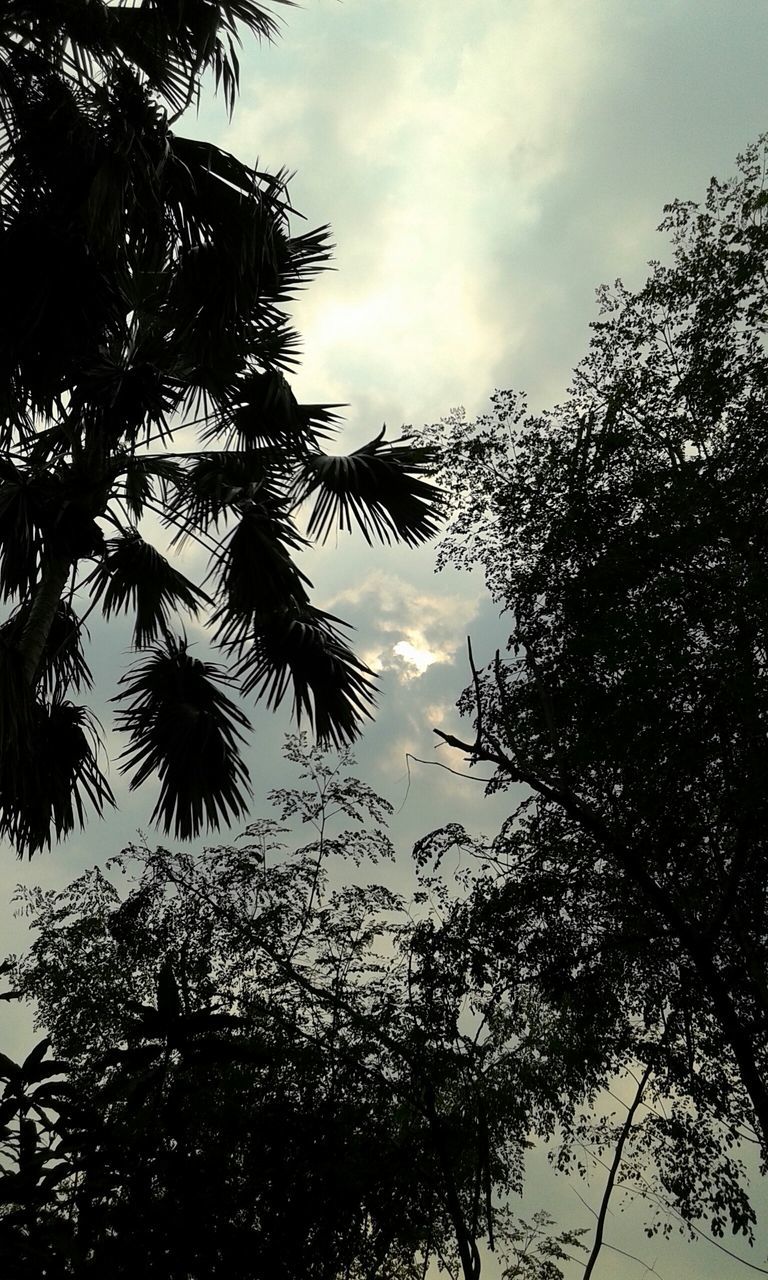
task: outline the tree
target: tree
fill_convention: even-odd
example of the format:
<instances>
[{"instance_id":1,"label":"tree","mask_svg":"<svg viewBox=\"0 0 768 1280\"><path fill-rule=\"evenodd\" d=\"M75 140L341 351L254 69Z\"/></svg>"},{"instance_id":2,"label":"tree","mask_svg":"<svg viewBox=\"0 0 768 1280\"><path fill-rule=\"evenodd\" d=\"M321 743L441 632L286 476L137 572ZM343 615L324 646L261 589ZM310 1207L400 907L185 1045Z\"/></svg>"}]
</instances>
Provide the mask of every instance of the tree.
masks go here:
<instances>
[{"instance_id":1,"label":"tree","mask_svg":"<svg viewBox=\"0 0 768 1280\"><path fill-rule=\"evenodd\" d=\"M253 0L191 0L114 5L102 0L8 0L0 20L0 264L5 287L0 318L0 595L12 608L0 631L0 832L30 855L114 801L96 758L96 727L88 709L69 699L91 685L82 643L86 614L98 606L107 618L128 610L135 613L134 643L144 656L122 680L117 721L129 739L120 761L135 787L156 774L162 786L153 817L183 839L245 813L248 776L239 749L248 718L225 690L232 684L275 707L292 691L296 716L307 718L323 741L349 742L372 707L372 676L343 640L343 623L313 606L297 554L335 527L359 526L366 538L420 543L434 532L435 492L422 477L428 456L418 447L376 439L347 457L326 455L320 446L335 426L334 406L298 405L283 374L296 363L297 340L285 307L331 256L327 228L292 236L285 174L257 171L216 147L177 135L174 122L199 95L202 76L210 71L232 111L238 87L238 26L271 39L276 20ZM158 518L176 548L188 541L210 558L204 585L185 577L145 536L149 519ZM180 613L207 614L223 666L195 657L178 625ZM296 509L313 499L305 534L295 523ZM194 428L202 448L184 450Z\"/></svg>"},{"instance_id":2,"label":"tree","mask_svg":"<svg viewBox=\"0 0 768 1280\"><path fill-rule=\"evenodd\" d=\"M550 1261L578 1244L571 1232L560 1237L560 1253L535 1250L528 1226L516 1222L503 1200L518 1183L531 1113L518 1049L487 1025L459 1028L469 990L460 953L434 966L434 930L424 915L416 927L397 896L380 885L332 887L331 859L346 855L367 863L392 854L385 828L389 805L345 769L351 765L291 739L286 752L309 785L272 793L279 817L255 822L237 845L196 855L144 848L127 851L111 865L129 878L126 893L95 868L59 892L23 894L37 936L27 955L13 962L13 975L22 997L34 999L57 1054L67 1054L69 1098L47 1095L63 1116L52 1152L61 1172L45 1203L63 1275L231 1276L424 1278L430 1257L469 1280L479 1276L481 1236L511 1253L531 1280L557 1276ZM15 1240L24 1203L9 1216ZM298 824L310 829L310 841L296 845ZM17 1193L14 1168L0 1192Z\"/></svg>"},{"instance_id":3,"label":"tree","mask_svg":"<svg viewBox=\"0 0 768 1280\"><path fill-rule=\"evenodd\" d=\"M483 566L491 595L511 618L508 649L473 674L459 707L474 720L472 735L437 732L442 741L495 770L490 790L522 788L524 796L492 847L496 875L476 894L473 916L494 956L512 955L509 980L520 981L520 963L560 1008L592 1009L594 1062L606 1081L620 1068L650 1069L649 1096L673 1101L665 1116L649 1114L634 1141L659 1162L663 1185L689 1220L709 1210L716 1235L728 1223L749 1233L751 1219L733 1146L756 1139L768 1158L768 851L765 840L768 701L766 479L768 194L764 190L766 138L741 156L735 180L711 183L704 206L678 201L667 207L661 229L671 237L670 261L652 263L648 282L635 293L621 284L600 290L600 317L564 404L535 415L515 393L495 394L492 411L469 424L460 410L418 439L440 448L439 480L447 486L453 515L441 562Z\"/></svg>"}]
</instances>

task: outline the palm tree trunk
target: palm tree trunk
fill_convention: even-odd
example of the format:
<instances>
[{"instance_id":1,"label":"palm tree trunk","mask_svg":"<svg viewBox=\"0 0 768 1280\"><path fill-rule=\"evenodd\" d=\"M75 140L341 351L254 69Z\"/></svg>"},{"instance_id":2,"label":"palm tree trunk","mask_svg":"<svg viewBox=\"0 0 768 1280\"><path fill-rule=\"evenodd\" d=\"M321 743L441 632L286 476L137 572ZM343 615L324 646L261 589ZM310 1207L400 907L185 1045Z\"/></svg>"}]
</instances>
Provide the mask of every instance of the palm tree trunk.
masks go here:
<instances>
[{"instance_id":1,"label":"palm tree trunk","mask_svg":"<svg viewBox=\"0 0 768 1280\"><path fill-rule=\"evenodd\" d=\"M50 555L45 562L40 582L35 593L29 616L20 641L20 650L22 658L24 679L29 688L34 686L40 662L58 607L67 584L72 566L71 558Z\"/></svg>"}]
</instances>

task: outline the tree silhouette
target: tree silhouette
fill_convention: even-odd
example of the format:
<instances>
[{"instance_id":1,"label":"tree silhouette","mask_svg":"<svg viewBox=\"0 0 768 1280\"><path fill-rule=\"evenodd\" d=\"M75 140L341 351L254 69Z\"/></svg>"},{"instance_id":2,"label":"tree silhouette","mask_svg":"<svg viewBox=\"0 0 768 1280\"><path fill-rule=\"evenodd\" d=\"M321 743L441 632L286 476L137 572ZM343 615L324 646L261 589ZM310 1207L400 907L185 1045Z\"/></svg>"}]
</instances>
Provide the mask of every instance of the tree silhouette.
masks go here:
<instances>
[{"instance_id":1,"label":"tree silhouette","mask_svg":"<svg viewBox=\"0 0 768 1280\"><path fill-rule=\"evenodd\" d=\"M708 1212L716 1235L728 1223L749 1234L753 1215L744 1194L737 1144L757 1141L768 1152L766 787L768 703L766 663L766 394L766 139L741 156L739 175L731 182L712 181L704 205L676 202L666 209L662 228L671 238L670 264L653 263L647 283L635 293L620 284L600 292L601 314L565 402L550 412L532 415L519 395L498 393L491 412L470 424L458 413L419 438L442 449L440 478L450 490L454 526L441 552L444 561L483 565L491 594L511 619L508 649L477 670L459 705L475 721L472 734L437 732L440 739L495 770L490 790L516 789L520 798L492 849L498 875L474 899L474 920L493 956L516 955L509 982L530 977L572 1019L579 1014L593 1023L591 1053L606 1082L620 1066L651 1072L648 1095L667 1099L667 1114L647 1115L638 1140L686 1217Z\"/></svg>"},{"instance_id":2,"label":"tree silhouette","mask_svg":"<svg viewBox=\"0 0 768 1280\"><path fill-rule=\"evenodd\" d=\"M96 760L96 727L88 709L69 700L91 686L82 644L84 618L91 608L135 614L134 645L145 652L119 693L119 725L130 737L120 762L134 786L157 774L162 786L153 817L182 839L244 813L249 782L239 749L248 719L224 690L233 685L275 707L291 692L297 717L305 716L324 740L351 741L372 705L372 676L344 642L341 622L313 606L296 554L335 527L360 527L366 537L417 544L434 532L434 491L424 479L425 450L377 438L348 457L326 456L321 447L336 422L333 406L298 405L284 375L296 362L297 343L285 307L331 256L327 228L292 235L285 175L253 169L213 145L182 137L173 126L210 71L232 110L238 88L238 25L270 39L276 20L251 0L184 0L182 4L8 1L0 21L0 265L5 285L0 317L0 596L12 609L0 633L0 829L22 853L36 851L114 801ZM188 542L210 558L205 584L189 581L146 537L155 516L176 548ZM222 665L195 658L179 628L179 612L208 617ZM306 535L295 525L297 507L311 501Z\"/></svg>"},{"instance_id":3,"label":"tree silhouette","mask_svg":"<svg viewBox=\"0 0 768 1280\"><path fill-rule=\"evenodd\" d=\"M479 1275L481 1240L527 1261L519 1274L538 1280L558 1274L541 1268L554 1254L531 1249L504 1201L520 1185L522 1151L535 1118L523 1055L480 1019L472 1032L459 1026L470 989L458 950L436 965L435 927L414 922L398 896L379 884L333 888L332 859L389 857L386 802L347 771L349 756L336 760L293 739L286 750L307 785L273 793L279 816L258 820L237 844L197 855L141 848L126 851L111 866L128 877L127 893L95 869L62 890L24 894L36 936L29 952L11 965L21 996L35 1000L57 1051L70 1054L67 1103L58 1132L68 1160L44 1204L54 1228L37 1236L68 1277L104 1275L277 1277L423 1277L431 1257L468 1280ZM573 1251L578 1235L563 1233L559 1248ZM287 828L300 825L311 839L301 844Z\"/></svg>"}]
</instances>

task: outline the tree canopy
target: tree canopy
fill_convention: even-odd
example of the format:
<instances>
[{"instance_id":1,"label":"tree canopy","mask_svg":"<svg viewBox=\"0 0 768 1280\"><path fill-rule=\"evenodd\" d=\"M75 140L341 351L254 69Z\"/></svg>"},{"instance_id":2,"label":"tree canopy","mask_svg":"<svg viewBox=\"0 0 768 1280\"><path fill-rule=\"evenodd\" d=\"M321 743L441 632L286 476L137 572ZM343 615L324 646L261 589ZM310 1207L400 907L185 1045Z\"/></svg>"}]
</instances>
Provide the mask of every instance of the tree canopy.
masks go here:
<instances>
[{"instance_id":1,"label":"tree canopy","mask_svg":"<svg viewBox=\"0 0 768 1280\"><path fill-rule=\"evenodd\" d=\"M591 1019L594 1062L607 1081L621 1066L646 1079L646 1099L666 1099L666 1110L648 1114L633 1140L687 1216L708 1212L715 1234L730 1224L749 1235L753 1216L744 1195L738 1147L752 1143L768 1158L768 852L766 845L768 738L768 580L766 576L768 233L764 138L740 158L737 178L711 182L705 203L673 202L661 225L671 251L637 291L618 283L599 292L600 315L565 402L548 412L530 413L521 395L496 393L491 412L470 423L460 410L418 438L441 450L439 478L449 492L453 524L440 552L443 563L483 567L491 594L511 623L507 652L485 656L459 706L474 721L472 734L437 732L440 739L495 770L490 790L514 789L523 797L491 848L494 874L474 896L472 926L516 982L523 971L564 1008Z\"/></svg>"},{"instance_id":2,"label":"tree canopy","mask_svg":"<svg viewBox=\"0 0 768 1280\"><path fill-rule=\"evenodd\" d=\"M393 854L386 827L390 806L350 772L348 755L335 760L292 739L285 750L304 784L272 793L277 815L254 822L236 845L194 854L138 847L79 877L62 891L27 891L18 897L36 935L28 953L8 963L17 994L36 1001L38 1026L48 1035L19 1066L0 1058L5 1159L0 1161L0 1253L20 1280L44 1272L56 1276L248 1277L399 1277L422 1280L432 1259L466 1280L477 1280L483 1237L520 1280L555 1280L555 1263L578 1248L578 1232L550 1233L546 1221L519 1222L508 1201L520 1187L528 1131L549 1127L558 1105L525 1045L523 1007L505 1018L473 1004L471 971L459 949L437 953L434 909L417 910L381 884L339 884L338 859L351 858L365 866ZM422 893L440 897L449 916L449 901L433 876Z\"/></svg>"},{"instance_id":3,"label":"tree canopy","mask_svg":"<svg viewBox=\"0 0 768 1280\"><path fill-rule=\"evenodd\" d=\"M298 404L284 375L296 364L298 341L287 316L290 301L330 259L328 228L293 234L285 173L256 170L217 147L176 133L176 120L199 96L202 76L211 73L231 112L237 95L239 30L269 39L276 32L276 17L252 0L185 0L180 4L8 0L0 20L0 268L5 283L0 318L0 596L11 608L0 632L0 832L30 855L114 801L97 759L97 727L88 707L69 700L91 686L83 645L85 616L95 606L107 617L132 611L139 662L124 678L117 698L119 726L129 737L120 761L134 788L155 774L162 785L153 817L182 839L243 815L250 785L240 749L248 721L229 686L277 707L290 693L297 718L306 717L321 738L340 744L352 740L373 702L373 677L343 639L343 623L311 604L309 580L296 561L300 551L335 528L360 527L365 537L416 545L434 532L435 493L424 477L426 451L379 436L346 458L321 448L336 423L335 406ZM209 571L203 583L189 579L155 545L159 521L164 542L206 553ZM203 617L222 659L218 665L192 653L181 624L184 613ZM311 501L305 533L296 524L297 508Z\"/></svg>"}]
</instances>

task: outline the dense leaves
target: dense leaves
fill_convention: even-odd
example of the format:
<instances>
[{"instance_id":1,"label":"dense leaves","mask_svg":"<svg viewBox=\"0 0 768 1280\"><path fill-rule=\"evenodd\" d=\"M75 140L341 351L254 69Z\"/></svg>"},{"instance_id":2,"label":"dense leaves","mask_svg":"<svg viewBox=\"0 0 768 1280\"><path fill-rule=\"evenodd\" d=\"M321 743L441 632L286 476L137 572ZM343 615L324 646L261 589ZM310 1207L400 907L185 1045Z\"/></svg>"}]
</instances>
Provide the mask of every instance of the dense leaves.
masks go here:
<instances>
[{"instance_id":1,"label":"dense leaves","mask_svg":"<svg viewBox=\"0 0 768 1280\"><path fill-rule=\"evenodd\" d=\"M291 739L286 754L301 770L301 787L273 793L277 816L255 822L236 845L196 855L135 847L111 862L109 878L94 868L62 890L21 894L36 935L29 952L11 965L22 997L34 1000L57 1054L68 1054L69 1064L45 1059L45 1041L21 1069L7 1063L8 1161L0 1176L0 1245L14 1243L19 1277L32 1277L41 1257L62 1276L194 1276L333 1280L382 1276L420 1280L432 1261L465 1280L477 1280L483 1236L510 1260L510 1274L543 1280L561 1275L552 1260L573 1255L579 1233L538 1240L510 1212L509 1193L519 1188L527 1129L539 1122L523 1054L512 1035L494 1034L479 1011L470 1012L471 984L458 949L436 968L435 923L424 912L417 926L398 895L380 884L336 887L331 862L358 851L391 857L385 824L391 806L352 774L348 754L336 760ZM27 1116L40 1126L40 1155L33 1182L19 1183ZM63 1082L41 1083L66 1070Z\"/></svg>"},{"instance_id":2,"label":"dense leaves","mask_svg":"<svg viewBox=\"0 0 768 1280\"><path fill-rule=\"evenodd\" d=\"M426 436L442 450L441 479L451 490L453 525L442 551L444 561L484 567L491 594L510 618L509 648L475 673L460 705L474 720L474 736L438 735L470 758L497 767L491 790L523 788L534 796L512 815L494 846L498 880L476 896L472 916L499 962L510 947L569 1020L581 1006L592 1019L590 1059L606 1080L621 1067L652 1068L647 1094L665 1101L660 1113L649 1112L633 1141L641 1169L653 1168L686 1217L709 1213L713 1231L751 1231L752 1213L743 1195L738 1143L758 1143L768 1155L768 1057L766 794L768 691L766 660L766 397L768 393L765 140L743 155L737 179L711 183L704 206L677 202L667 208L661 229L671 238L671 255L636 293L619 284L600 292L601 314L566 401L551 412L530 414L520 396L498 392L491 412L470 424L459 411ZM561 1042L560 1068L583 1033L572 1026Z\"/></svg>"},{"instance_id":3,"label":"dense leaves","mask_svg":"<svg viewBox=\"0 0 768 1280\"><path fill-rule=\"evenodd\" d=\"M133 611L136 648L163 644L167 663L182 651L178 615L210 608L229 673L239 670L249 691L277 705L291 686L296 713L332 742L350 742L372 705L372 677L347 646L336 624L309 603L310 582L295 561L308 542L296 528L297 507L310 496L309 540L355 523L366 537L417 545L434 533L435 490L423 479L429 455L408 444L377 439L348 458L326 456L321 447L337 421L332 406L298 404L283 374L296 364L297 338L287 317L291 300L328 262L332 249L326 227L292 235L285 174L257 171L212 144L179 136L174 126L209 72L231 111L237 92L239 31L270 39L276 33L276 16L251 0L186 0L180 4L113 4L100 0L34 4L10 0L0 19L0 222L0 596L15 610L3 640L20 658L20 680L0 680L2 722L54 715L52 700L85 683L76 637L85 611L99 603L105 617ZM211 769L197 769L194 800L181 758L166 760L158 816L186 836L244 812L244 768L222 703L202 677L185 689L186 706L147 705L154 695L144 659L126 685L140 700L123 711L122 725L136 736L122 758L129 769L146 756L146 725L180 717L163 750L183 740L185 717L205 724ZM0 786L0 826L22 854L63 836L85 815L81 804L42 796L37 822L13 811L23 801L5 781ZM191 579L155 548L158 516L168 539L192 561ZM110 797L91 757L86 790L97 813ZM59 645L53 640L66 608L74 634ZM58 779L86 777L74 756ZM207 556L213 599L204 593ZM4 756L18 739L2 738Z\"/></svg>"},{"instance_id":4,"label":"dense leaves","mask_svg":"<svg viewBox=\"0 0 768 1280\"><path fill-rule=\"evenodd\" d=\"M190 655L186 645L169 640L166 648L156 648L142 664L122 679L126 687L115 699L129 704L118 716L119 724L130 732L131 744L125 753L125 767L133 771L131 786L136 787L149 778L159 779L160 793L152 819L161 819L167 832L174 823L176 836L188 839L205 824L210 828L244 810L248 776L236 752L241 728L249 727L246 717L219 688L227 679L217 668Z\"/></svg>"}]
</instances>

